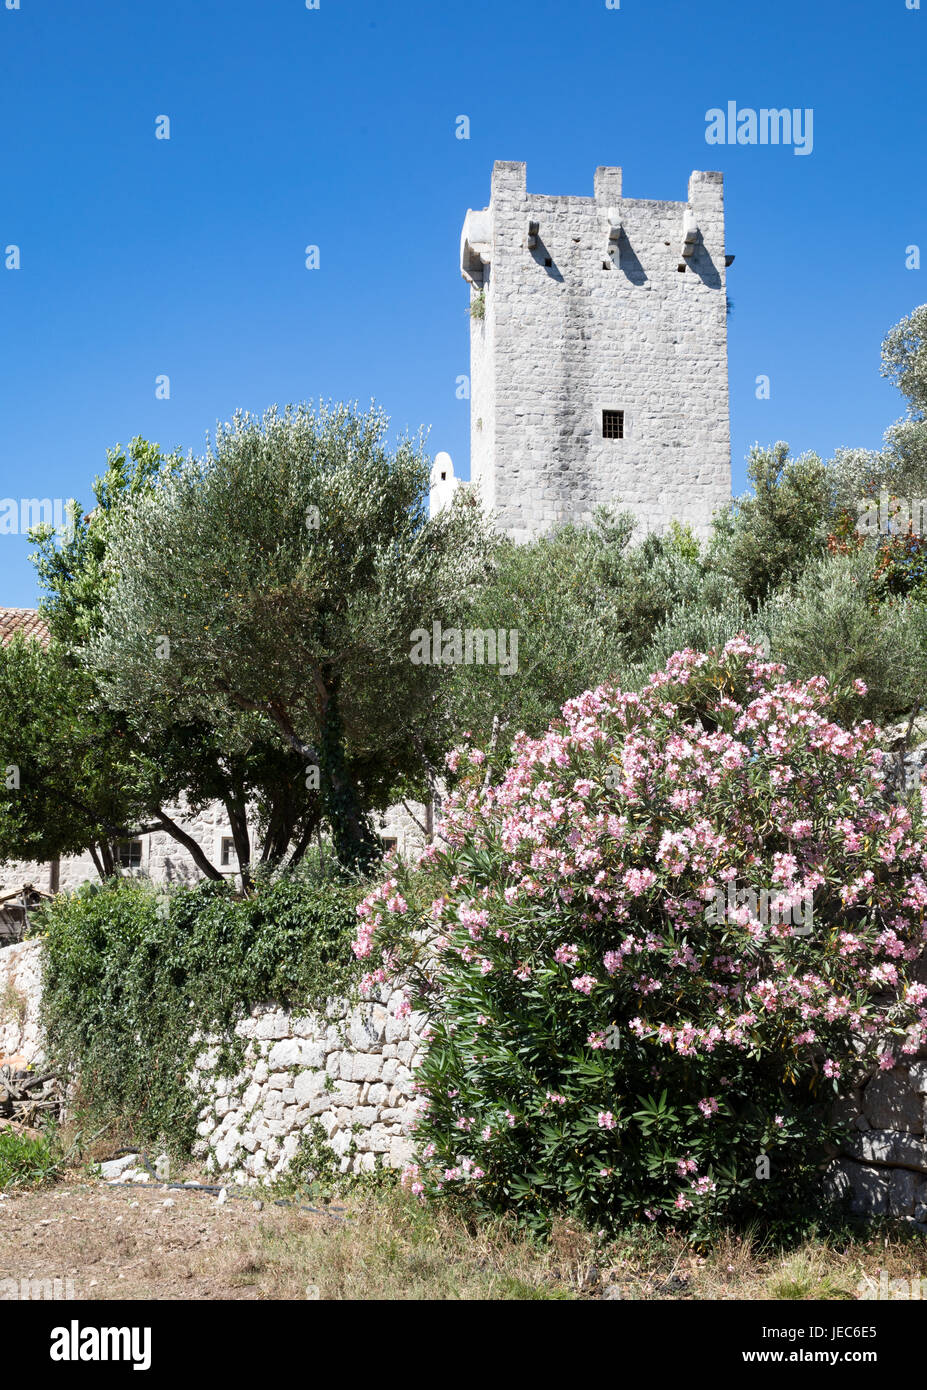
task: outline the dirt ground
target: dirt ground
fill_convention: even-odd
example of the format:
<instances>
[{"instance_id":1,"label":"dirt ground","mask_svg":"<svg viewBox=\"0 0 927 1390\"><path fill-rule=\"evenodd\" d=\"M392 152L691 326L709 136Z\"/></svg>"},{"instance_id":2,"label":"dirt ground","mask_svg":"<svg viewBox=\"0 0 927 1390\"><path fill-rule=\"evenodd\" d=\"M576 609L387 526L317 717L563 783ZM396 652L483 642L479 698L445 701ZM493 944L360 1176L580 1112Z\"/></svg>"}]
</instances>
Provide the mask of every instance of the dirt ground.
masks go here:
<instances>
[{"instance_id":1,"label":"dirt ground","mask_svg":"<svg viewBox=\"0 0 927 1390\"><path fill-rule=\"evenodd\" d=\"M149 1183L115 1186L80 1172L38 1189L8 1188L0 1197L0 1299L36 1298L210 1301L545 1299L849 1301L876 1297L885 1279L900 1280L905 1298L927 1298L927 1243L920 1233L867 1228L828 1240L812 1235L795 1248L763 1248L746 1235L722 1234L711 1249L699 1254L682 1239L643 1231L600 1247L589 1232L567 1220L555 1223L548 1243L539 1246L501 1222L471 1223L445 1210L425 1209L397 1190L361 1192L333 1203L331 1213L277 1205L267 1193L218 1200L213 1194Z\"/></svg>"},{"instance_id":2,"label":"dirt ground","mask_svg":"<svg viewBox=\"0 0 927 1390\"><path fill-rule=\"evenodd\" d=\"M30 1191L10 1189L0 1202L0 1280L71 1280L65 1296L83 1300L133 1299L182 1300L254 1300L263 1297L239 1251L278 1233L300 1231L312 1224L331 1222L331 1217L270 1205L259 1211L251 1200L230 1199L221 1206L211 1194L153 1185L110 1186L103 1182L83 1181Z\"/></svg>"}]
</instances>

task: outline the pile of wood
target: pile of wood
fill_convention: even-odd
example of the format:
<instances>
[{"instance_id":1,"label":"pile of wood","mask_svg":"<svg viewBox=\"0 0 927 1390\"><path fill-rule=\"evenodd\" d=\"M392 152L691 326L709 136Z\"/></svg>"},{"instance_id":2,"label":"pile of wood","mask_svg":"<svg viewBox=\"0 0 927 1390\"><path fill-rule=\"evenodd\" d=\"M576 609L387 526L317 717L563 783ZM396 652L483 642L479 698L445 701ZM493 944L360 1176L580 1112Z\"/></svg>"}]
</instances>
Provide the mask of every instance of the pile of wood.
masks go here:
<instances>
[{"instance_id":1,"label":"pile of wood","mask_svg":"<svg viewBox=\"0 0 927 1390\"><path fill-rule=\"evenodd\" d=\"M41 1126L49 1120L59 1118L63 1104L64 1090L58 1075L54 1072L42 1073L16 1068L11 1065L1 1065L0 1070L0 1127L12 1128L21 1133L35 1135Z\"/></svg>"},{"instance_id":2,"label":"pile of wood","mask_svg":"<svg viewBox=\"0 0 927 1390\"><path fill-rule=\"evenodd\" d=\"M30 925L29 912L43 903L51 900L53 895L36 887L31 883L25 883L11 891L7 890L0 893L0 946L16 943L22 939Z\"/></svg>"}]
</instances>

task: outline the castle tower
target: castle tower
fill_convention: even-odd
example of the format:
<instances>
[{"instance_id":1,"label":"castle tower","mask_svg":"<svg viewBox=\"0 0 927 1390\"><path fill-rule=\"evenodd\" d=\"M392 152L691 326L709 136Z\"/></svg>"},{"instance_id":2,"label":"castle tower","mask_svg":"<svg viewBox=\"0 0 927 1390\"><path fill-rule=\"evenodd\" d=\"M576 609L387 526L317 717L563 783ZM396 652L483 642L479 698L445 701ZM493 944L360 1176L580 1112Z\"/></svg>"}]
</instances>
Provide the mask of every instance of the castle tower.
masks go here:
<instances>
[{"instance_id":1,"label":"castle tower","mask_svg":"<svg viewBox=\"0 0 927 1390\"><path fill-rule=\"evenodd\" d=\"M524 540L566 520L585 521L600 503L635 513L643 530L662 530L672 517L691 524L697 535L706 533L713 512L729 500L731 484L726 338L726 263L721 172L693 172L686 203L623 198L620 168L596 169L593 197L528 195L525 163L495 162L489 208L468 211L461 239L461 272L471 287L471 479L502 528Z\"/></svg>"}]
</instances>

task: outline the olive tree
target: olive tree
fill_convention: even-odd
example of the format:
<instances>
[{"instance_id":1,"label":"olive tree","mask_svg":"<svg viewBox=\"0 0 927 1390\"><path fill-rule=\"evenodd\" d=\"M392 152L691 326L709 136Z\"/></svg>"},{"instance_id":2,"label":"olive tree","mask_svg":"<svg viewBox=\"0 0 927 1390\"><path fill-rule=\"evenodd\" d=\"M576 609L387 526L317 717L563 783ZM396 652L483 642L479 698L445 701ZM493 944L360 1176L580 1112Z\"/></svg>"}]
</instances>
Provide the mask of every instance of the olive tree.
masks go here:
<instances>
[{"instance_id":1,"label":"olive tree","mask_svg":"<svg viewBox=\"0 0 927 1390\"><path fill-rule=\"evenodd\" d=\"M348 867L365 866L380 853L368 814L387 805L397 782L424 784L445 747L446 671L412 660L412 633L435 622L452 623L480 563L482 531L475 510L462 503L432 519L427 516L429 464L421 437L387 448L387 419L378 408L297 405L268 411L261 419L242 413L220 429L202 457L190 459L132 502L106 559L109 577L100 628L92 643L92 665L111 704L168 702L176 717L215 722L246 714L266 721L285 748L299 757L306 784L317 786L339 860Z\"/></svg>"}]
</instances>

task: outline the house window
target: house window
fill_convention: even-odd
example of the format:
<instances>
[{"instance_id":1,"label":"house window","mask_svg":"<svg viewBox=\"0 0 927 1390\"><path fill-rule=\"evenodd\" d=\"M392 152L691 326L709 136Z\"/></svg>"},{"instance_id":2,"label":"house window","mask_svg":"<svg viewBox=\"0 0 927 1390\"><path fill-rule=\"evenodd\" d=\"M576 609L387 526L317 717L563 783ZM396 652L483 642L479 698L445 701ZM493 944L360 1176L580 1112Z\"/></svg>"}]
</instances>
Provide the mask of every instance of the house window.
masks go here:
<instances>
[{"instance_id":1,"label":"house window","mask_svg":"<svg viewBox=\"0 0 927 1390\"><path fill-rule=\"evenodd\" d=\"M118 867L126 869L137 869L141 867L142 857L142 840L137 838L118 841L115 850L115 856Z\"/></svg>"},{"instance_id":2,"label":"house window","mask_svg":"<svg viewBox=\"0 0 927 1390\"><path fill-rule=\"evenodd\" d=\"M235 849L233 836L223 836L221 840L220 855L220 863L221 867L230 867L237 864L237 855Z\"/></svg>"},{"instance_id":3,"label":"house window","mask_svg":"<svg viewBox=\"0 0 927 1390\"><path fill-rule=\"evenodd\" d=\"M602 417L602 429L603 437L607 439L624 439L624 410L603 410Z\"/></svg>"},{"instance_id":4,"label":"house window","mask_svg":"<svg viewBox=\"0 0 927 1390\"><path fill-rule=\"evenodd\" d=\"M398 841L397 837L383 836L382 839L384 854L388 854L397 849Z\"/></svg>"}]
</instances>

